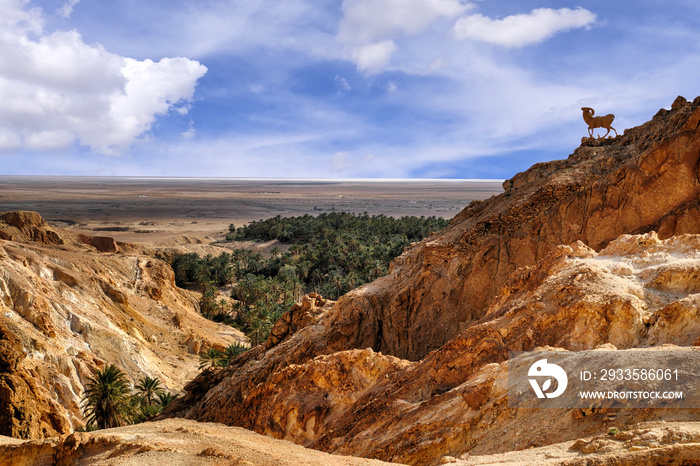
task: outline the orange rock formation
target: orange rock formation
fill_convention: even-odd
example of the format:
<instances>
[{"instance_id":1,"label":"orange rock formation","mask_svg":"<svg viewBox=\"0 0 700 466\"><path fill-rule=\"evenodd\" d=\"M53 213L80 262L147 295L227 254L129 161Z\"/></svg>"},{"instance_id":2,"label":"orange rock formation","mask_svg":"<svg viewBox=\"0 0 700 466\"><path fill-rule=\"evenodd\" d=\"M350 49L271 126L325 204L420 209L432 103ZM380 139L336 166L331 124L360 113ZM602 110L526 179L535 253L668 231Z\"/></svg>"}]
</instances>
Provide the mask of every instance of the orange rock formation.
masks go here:
<instances>
[{"instance_id":1,"label":"orange rock formation","mask_svg":"<svg viewBox=\"0 0 700 466\"><path fill-rule=\"evenodd\" d=\"M135 381L147 375L160 378L170 390L176 391L197 373L198 352L212 346L224 347L235 341L243 341L244 337L234 329L205 320L195 310L197 295L175 287L173 271L167 264L150 256L127 244L117 245L112 238L79 236L51 227L36 212L8 212L0 215L0 257L0 435L24 438L37 438L70 432L84 422L80 407L83 386L92 371L108 362L119 365Z\"/></svg>"},{"instance_id":2,"label":"orange rock formation","mask_svg":"<svg viewBox=\"0 0 700 466\"><path fill-rule=\"evenodd\" d=\"M504 183L505 192L488 200L472 202L445 230L413 246L394 262L389 275L356 290L319 309L317 319L274 344L256 348L227 369L214 374L202 374L185 388L190 392L170 409L170 415L242 426L321 450L416 464L436 463L443 455L460 455L470 451L490 453L547 444L601 430L609 413L569 411L553 416L545 410L533 414L506 408L506 361L508 351L549 347L575 351L604 346L627 348L660 344L689 345L700 336L695 312L697 263L676 264L670 259L685 251L693 261L698 236L670 237L700 231L700 131L700 98L691 104L679 97L670 111L660 112L653 120L616 138L584 144L567 159L538 164ZM651 417L692 419L698 413L637 410L619 414L628 423ZM644 265L644 257L658 249L668 258L663 267ZM601 267L601 258L616 266Z\"/></svg>"}]
</instances>

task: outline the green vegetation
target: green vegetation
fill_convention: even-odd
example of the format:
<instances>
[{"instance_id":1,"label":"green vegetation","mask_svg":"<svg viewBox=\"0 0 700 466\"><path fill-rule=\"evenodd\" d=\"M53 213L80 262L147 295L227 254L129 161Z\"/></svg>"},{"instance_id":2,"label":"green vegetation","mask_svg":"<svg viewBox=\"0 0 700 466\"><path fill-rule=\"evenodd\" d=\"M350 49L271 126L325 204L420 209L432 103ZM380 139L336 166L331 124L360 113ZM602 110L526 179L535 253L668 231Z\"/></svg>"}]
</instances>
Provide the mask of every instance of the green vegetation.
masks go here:
<instances>
[{"instance_id":1,"label":"green vegetation","mask_svg":"<svg viewBox=\"0 0 700 466\"><path fill-rule=\"evenodd\" d=\"M88 380L83 397L83 411L87 419L87 430L111 428L144 421L160 413L176 396L166 391L159 379L146 376L135 386L136 393L132 393L129 387L129 381L125 373L115 365L109 364L102 370L97 370Z\"/></svg>"},{"instance_id":2,"label":"green vegetation","mask_svg":"<svg viewBox=\"0 0 700 466\"><path fill-rule=\"evenodd\" d=\"M237 342L228 346L223 352L216 348L211 348L205 351L200 354L200 360L199 369L210 370L221 367L225 367L238 356L249 349Z\"/></svg>"},{"instance_id":3,"label":"green vegetation","mask_svg":"<svg viewBox=\"0 0 700 466\"><path fill-rule=\"evenodd\" d=\"M139 396L139 400L143 405L151 406L155 404L158 395L163 393L165 390L159 379L146 376L147 377L142 378L138 385L134 388L137 390Z\"/></svg>"},{"instance_id":4,"label":"green vegetation","mask_svg":"<svg viewBox=\"0 0 700 466\"><path fill-rule=\"evenodd\" d=\"M129 384L126 376L116 365L108 365L102 371L98 371L90 378L83 396L84 410L88 425L94 425L100 429L118 427L128 423L131 416L131 406L129 394Z\"/></svg>"},{"instance_id":5,"label":"green vegetation","mask_svg":"<svg viewBox=\"0 0 700 466\"><path fill-rule=\"evenodd\" d=\"M216 348L209 348L208 350L201 353L200 356L200 361L199 368L200 370L204 369L209 370L218 367L225 367L226 364L222 351Z\"/></svg>"},{"instance_id":6,"label":"green vegetation","mask_svg":"<svg viewBox=\"0 0 700 466\"><path fill-rule=\"evenodd\" d=\"M171 261L177 286L200 289L203 293L199 303L200 312L209 319L233 325L244 331L250 339L253 346L265 341L274 322L296 301L305 293L316 292L330 299L336 299L350 290L369 282L387 273L390 261L402 253L411 242L422 240L430 233L445 228L449 221L435 217L404 217L397 219L388 216L333 212L314 216L308 215L284 218L279 216L238 228L231 224L227 237L228 241L257 240L263 241L275 239L290 247L284 253L274 249L268 258L247 248L222 253L216 257L209 255L202 257L193 253L178 256ZM225 300L217 300L218 287L223 287L230 284L234 287L230 296L235 300L233 307ZM203 361L204 368L217 366Z\"/></svg>"},{"instance_id":7,"label":"green vegetation","mask_svg":"<svg viewBox=\"0 0 700 466\"><path fill-rule=\"evenodd\" d=\"M238 356L248 350L248 348L237 342L228 346L224 351L224 356L228 361L232 361Z\"/></svg>"}]
</instances>

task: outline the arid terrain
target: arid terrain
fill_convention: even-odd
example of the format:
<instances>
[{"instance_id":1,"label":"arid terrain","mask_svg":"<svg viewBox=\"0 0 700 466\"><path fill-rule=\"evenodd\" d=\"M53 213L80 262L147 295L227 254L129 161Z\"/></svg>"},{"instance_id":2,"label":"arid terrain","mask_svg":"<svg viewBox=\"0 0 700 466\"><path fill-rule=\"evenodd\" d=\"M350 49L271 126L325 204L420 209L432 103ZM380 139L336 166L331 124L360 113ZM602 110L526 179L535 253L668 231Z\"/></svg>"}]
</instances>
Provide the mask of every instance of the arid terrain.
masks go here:
<instances>
[{"instance_id":1,"label":"arid terrain","mask_svg":"<svg viewBox=\"0 0 700 466\"><path fill-rule=\"evenodd\" d=\"M92 207L69 187L45 180L77 212L72 221L64 204L31 199L39 193L19 187L27 179L11 179L2 189L27 196L1 205L0 209L38 209L50 222L33 212L7 212L0 217L0 422L4 435L33 440L0 442L0 458L41 457L46 465L68 459L79 464L129 464L169 458L183 464L327 463L321 453L417 465L453 464L700 465L700 404L693 397L699 384L696 359L700 354L700 97L691 102L680 97L646 123L612 139L586 139L565 159L538 164L497 186L465 183L460 194L457 182L419 185L444 194L395 194L411 184L370 183L375 191L341 182L313 195L306 184L293 184L284 196L266 191L274 200L254 201L262 187L234 188L238 201L220 198L223 187L199 193L193 188L181 197L161 185L146 195L147 180L127 180L112 205L108 189L84 179L103 207ZM242 336L205 320L193 308L198 293L177 288L169 265L149 254L162 247L204 247L235 218L224 215L204 225L206 217L231 202L240 219L340 209L342 203L368 213L442 215L461 197L472 200L443 230L412 244L392 262L389 273L332 301L315 294L305 296L277 320L268 339L219 368L196 373L194 357L207 347L220 347ZM591 353L604 352L643 362L662 351L691 362L682 367L690 399L671 404L616 407L602 401L587 407L536 409L513 406L510 386L528 386L528 375L514 376L509 364L528 366L527 354L564 358L573 374L583 372ZM183 391L154 422L88 434L71 434L80 421L77 404L88 370L105 364L115 358L132 377L147 370ZM142 214L146 200L153 196L164 225L147 225ZM206 228L187 239L187 219ZM123 215L118 222L99 209L111 206ZM310 449L282 448L268 437ZM293 212L278 203L283 202L303 207ZM182 444L200 432L195 446ZM377 210L370 209L372 196L379 197ZM126 238L151 238L137 244ZM419 202L433 202L432 211Z\"/></svg>"},{"instance_id":2,"label":"arid terrain","mask_svg":"<svg viewBox=\"0 0 700 466\"><path fill-rule=\"evenodd\" d=\"M79 433L37 441L19 442L14 439L0 436L0 464L18 466L59 466L92 465L153 466L174 465L191 466L195 465L234 466L378 466L390 464L382 461L354 457L334 455L307 449L289 442L269 438L244 429L218 424L179 420L165 420L89 433Z\"/></svg>"},{"instance_id":3,"label":"arid terrain","mask_svg":"<svg viewBox=\"0 0 700 466\"><path fill-rule=\"evenodd\" d=\"M349 181L317 180L138 178L3 177L0 181L0 212L20 210L39 212L47 221L79 233L110 236L120 241L163 246L211 242L222 239L230 224L240 226L250 221L269 218L277 215L290 216L336 211L402 216L407 215L451 218L473 200L484 199L503 191L500 181L477 181L459 180L437 181Z\"/></svg>"},{"instance_id":4,"label":"arid terrain","mask_svg":"<svg viewBox=\"0 0 700 466\"><path fill-rule=\"evenodd\" d=\"M505 192L488 200L472 202L446 229L408 248L393 264L388 275L343 295L337 302L308 307L307 315L291 314L288 320L304 322L291 327L285 338L254 349L219 373L202 374L185 388L189 392L168 409L171 416L236 425L321 450L411 464L436 464L446 456L481 455L537 447L604 433L614 425L631 430L638 422L658 420L690 422L700 420L699 410L624 409L612 414L605 408L589 410L519 410L508 407L507 368L508 351L571 351L646 348L662 345L681 352L700 342L697 308L700 189L700 98L691 103L679 96L670 111L663 109L650 121L611 140L586 139L567 159L538 164L504 182Z\"/></svg>"}]
</instances>

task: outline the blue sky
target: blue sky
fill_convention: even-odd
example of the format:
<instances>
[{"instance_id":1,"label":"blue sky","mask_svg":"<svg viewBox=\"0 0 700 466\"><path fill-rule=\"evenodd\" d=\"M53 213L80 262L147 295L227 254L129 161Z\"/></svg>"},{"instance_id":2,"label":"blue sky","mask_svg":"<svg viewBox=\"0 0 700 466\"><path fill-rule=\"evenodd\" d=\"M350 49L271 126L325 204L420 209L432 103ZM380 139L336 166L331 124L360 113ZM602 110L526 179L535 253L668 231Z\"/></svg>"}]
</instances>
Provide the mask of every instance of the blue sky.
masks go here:
<instances>
[{"instance_id":1,"label":"blue sky","mask_svg":"<svg viewBox=\"0 0 700 466\"><path fill-rule=\"evenodd\" d=\"M700 94L700 3L695 0L640 0L635 2L518 0L232 0L228 1L132 0L0 0L0 175L88 175L361 178L507 178L537 162L567 157L587 133L579 108L589 105L600 114L615 113L617 131L641 124L680 94L690 99Z\"/></svg>"}]
</instances>

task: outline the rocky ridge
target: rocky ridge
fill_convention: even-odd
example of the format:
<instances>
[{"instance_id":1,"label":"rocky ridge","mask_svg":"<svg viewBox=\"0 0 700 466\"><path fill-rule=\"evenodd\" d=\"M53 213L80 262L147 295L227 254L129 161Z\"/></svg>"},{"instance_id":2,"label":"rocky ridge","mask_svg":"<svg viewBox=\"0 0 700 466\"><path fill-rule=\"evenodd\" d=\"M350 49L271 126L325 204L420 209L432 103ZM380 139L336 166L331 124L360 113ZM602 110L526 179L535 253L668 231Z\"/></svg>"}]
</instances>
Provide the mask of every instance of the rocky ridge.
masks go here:
<instances>
[{"instance_id":1,"label":"rocky ridge","mask_svg":"<svg viewBox=\"0 0 700 466\"><path fill-rule=\"evenodd\" d=\"M669 111L660 112L651 121L608 141L587 140L568 159L538 164L504 183L505 192L488 200L472 202L445 230L413 246L394 262L389 275L356 290L319 309L316 323L310 322L269 347L258 347L223 371L201 375L186 387L189 393L171 408L169 415L238 425L321 450L416 464L436 463L445 455L507 451L552 443L600 432L610 421L605 410L586 412L571 410L554 417L545 410L534 414L507 408L507 351L546 348L572 352L600 347L614 350L668 344L673 348L690 345L700 337L697 315L698 236L682 234L700 232L700 182L698 172L700 160L700 98L691 103L679 97ZM698 419L696 411L624 410L617 417L624 425L655 417L684 420Z\"/></svg>"},{"instance_id":2,"label":"rocky ridge","mask_svg":"<svg viewBox=\"0 0 700 466\"><path fill-rule=\"evenodd\" d=\"M108 363L117 364L135 381L146 375L160 378L170 390L179 391L186 380L197 375L198 353L211 346L224 347L235 341L243 341L244 337L234 329L205 320L196 311L197 295L175 287L173 272L167 264L144 253L139 248L104 237L79 236L49 225L36 212L10 212L0 214L0 283L0 435L24 438L37 438L70 432L83 424L80 403L84 384L94 369Z\"/></svg>"}]
</instances>

